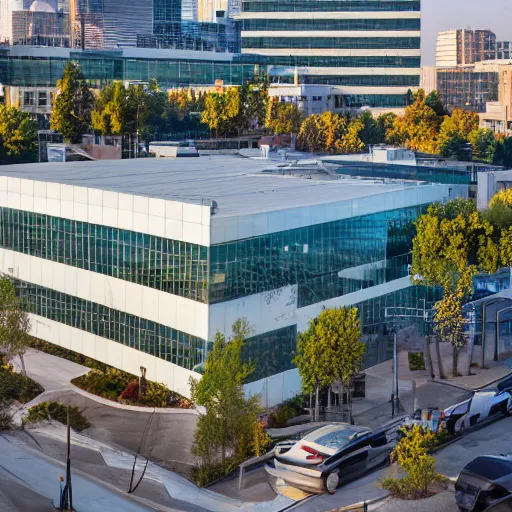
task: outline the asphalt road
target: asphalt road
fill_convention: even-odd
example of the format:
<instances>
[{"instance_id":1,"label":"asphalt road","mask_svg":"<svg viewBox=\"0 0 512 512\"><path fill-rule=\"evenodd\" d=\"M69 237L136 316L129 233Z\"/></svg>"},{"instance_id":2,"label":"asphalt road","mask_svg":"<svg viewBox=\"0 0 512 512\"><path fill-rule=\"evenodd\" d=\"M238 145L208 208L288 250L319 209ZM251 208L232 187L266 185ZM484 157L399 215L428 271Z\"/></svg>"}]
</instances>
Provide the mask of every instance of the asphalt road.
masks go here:
<instances>
[{"instance_id":1,"label":"asphalt road","mask_svg":"<svg viewBox=\"0 0 512 512\"><path fill-rule=\"evenodd\" d=\"M505 453L512 453L512 418L505 418L476 431L469 433L463 438L436 453L437 470L449 478L456 478L462 469L477 456L486 454L497 455ZM293 509L303 512L323 512L335 509L351 504L383 496L388 493L376 486L385 475L391 471L388 467L374 472L341 488L333 495L325 494L313 497L300 504L296 505ZM440 501L435 510L446 511L457 510L453 505L452 495L447 494L442 505ZM398 508L393 506L390 502L381 510L398 512Z\"/></svg>"}]
</instances>

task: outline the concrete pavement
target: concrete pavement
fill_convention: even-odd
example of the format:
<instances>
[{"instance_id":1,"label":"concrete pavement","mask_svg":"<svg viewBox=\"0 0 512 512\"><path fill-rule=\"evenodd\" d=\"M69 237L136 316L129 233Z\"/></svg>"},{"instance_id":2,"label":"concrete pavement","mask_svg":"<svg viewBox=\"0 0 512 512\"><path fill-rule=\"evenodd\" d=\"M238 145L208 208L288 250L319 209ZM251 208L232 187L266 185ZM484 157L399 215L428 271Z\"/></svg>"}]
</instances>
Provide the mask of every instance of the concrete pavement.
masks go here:
<instances>
[{"instance_id":1,"label":"concrete pavement","mask_svg":"<svg viewBox=\"0 0 512 512\"><path fill-rule=\"evenodd\" d=\"M47 391L69 388L71 380L89 372L90 368L78 364L37 350L30 347L25 354L24 359L26 371L29 377L37 382ZM12 362L19 368L21 368L21 364L17 356Z\"/></svg>"},{"instance_id":2,"label":"concrete pavement","mask_svg":"<svg viewBox=\"0 0 512 512\"><path fill-rule=\"evenodd\" d=\"M2 456L0 463L0 476L30 489L38 495L58 503L59 495L59 477L65 473L65 465L49 459L10 442L5 435L0 435L0 452ZM99 512L112 511L135 512L150 512L158 509L146 506L105 486L74 472L72 476L73 486L73 505L77 512Z\"/></svg>"}]
</instances>

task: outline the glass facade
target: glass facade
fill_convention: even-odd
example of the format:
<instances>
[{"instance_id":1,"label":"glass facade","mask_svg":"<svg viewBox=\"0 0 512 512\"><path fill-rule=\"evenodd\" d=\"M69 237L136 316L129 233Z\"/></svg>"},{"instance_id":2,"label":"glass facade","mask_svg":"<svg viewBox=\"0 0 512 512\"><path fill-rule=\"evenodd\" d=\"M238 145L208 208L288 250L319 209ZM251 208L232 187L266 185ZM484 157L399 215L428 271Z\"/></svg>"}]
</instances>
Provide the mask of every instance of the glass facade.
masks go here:
<instances>
[{"instance_id":1,"label":"glass facade","mask_svg":"<svg viewBox=\"0 0 512 512\"><path fill-rule=\"evenodd\" d=\"M67 294L20 280L15 280L16 289L22 303L28 312L103 337L178 365L189 370L205 362L208 347L206 341L163 325Z\"/></svg>"},{"instance_id":2,"label":"glass facade","mask_svg":"<svg viewBox=\"0 0 512 512\"><path fill-rule=\"evenodd\" d=\"M440 289L419 286L411 286L404 289L355 304L359 311L366 349L364 368L368 368L391 358L393 347L393 337L390 333L394 327L417 322L420 332L430 333L431 325L425 322L422 309L430 310L435 302L441 298L441 293ZM296 342L297 330L295 325L253 337L245 343L243 356L245 360L253 362L257 369L248 377L251 382L294 368L292 361L296 353Z\"/></svg>"},{"instance_id":3,"label":"glass facade","mask_svg":"<svg viewBox=\"0 0 512 512\"><path fill-rule=\"evenodd\" d=\"M420 31L420 19L398 19L349 19L349 20L337 19L243 19L241 27L242 31L258 31L262 30L271 31L299 31L304 30L327 31Z\"/></svg>"},{"instance_id":4,"label":"glass facade","mask_svg":"<svg viewBox=\"0 0 512 512\"><path fill-rule=\"evenodd\" d=\"M387 282L407 275L410 252L414 235L414 222L427 206L416 206L310 226L212 246L210 250L210 286L209 295L210 303L221 302L294 284L298 284L298 308L314 303Z\"/></svg>"},{"instance_id":5,"label":"glass facade","mask_svg":"<svg viewBox=\"0 0 512 512\"><path fill-rule=\"evenodd\" d=\"M270 65L289 66L332 67L343 67L396 68L416 68L420 67L420 57L412 57L390 56L385 57L375 56L342 57L338 56L312 56L292 55L290 56L270 56L266 58L266 63Z\"/></svg>"},{"instance_id":6,"label":"glass facade","mask_svg":"<svg viewBox=\"0 0 512 512\"><path fill-rule=\"evenodd\" d=\"M486 111L486 102L499 101L498 92L499 78L497 72L477 72L465 69L437 69L437 90L443 102L450 111L456 108L482 113Z\"/></svg>"},{"instance_id":7,"label":"glass facade","mask_svg":"<svg viewBox=\"0 0 512 512\"><path fill-rule=\"evenodd\" d=\"M286 2L277 2L274 0L244 0L243 5L244 12L330 12L334 11L341 12L374 12L383 11L402 12L411 11L420 12L420 0L391 1L385 0L367 0L363 1L359 0L354 1L348 0L290 0Z\"/></svg>"},{"instance_id":8,"label":"glass facade","mask_svg":"<svg viewBox=\"0 0 512 512\"><path fill-rule=\"evenodd\" d=\"M418 87L420 80L420 75L315 75L305 75L299 75L298 80L299 84L339 85L348 86L371 86L376 87L403 86ZM275 82L278 78L280 83L294 83L294 78L290 76L286 77L272 77L271 82Z\"/></svg>"},{"instance_id":9,"label":"glass facade","mask_svg":"<svg viewBox=\"0 0 512 512\"><path fill-rule=\"evenodd\" d=\"M125 280L191 299L207 302L207 247L109 227L81 222L24 211L0 207L0 246L4 248Z\"/></svg>"},{"instance_id":10,"label":"glass facade","mask_svg":"<svg viewBox=\"0 0 512 512\"><path fill-rule=\"evenodd\" d=\"M296 48L309 49L329 49L335 47L339 49L420 49L420 37L398 37L394 38L380 37L373 38L317 37L313 38L307 37L244 37L244 48L257 49L275 48L276 49Z\"/></svg>"},{"instance_id":11,"label":"glass facade","mask_svg":"<svg viewBox=\"0 0 512 512\"><path fill-rule=\"evenodd\" d=\"M4 248L125 280L205 303L222 302L291 285L298 284L298 303L300 307L387 282L407 275L415 221L427 206L415 206L300 228L206 247L125 230L8 208L0 208L0 246Z\"/></svg>"},{"instance_id":12,"label":"glass facade","mask_svg":"<svg viewBox=\"0 0 512 512\"><path fill-rule=\"evenodd\" d=\"M253 77L263 59L256 56L245 56L223 61L180 59L131 59L122 57L121 52L110 52L104 51L90 54L71 53L71 60L78 62L91 86L99 88L114 80L134 82L148 82L155 77L161 87L168 88L194 85L214 85L217 79L223 80L225 84L240 85ZM25 58L11 57L0 54L0 84L16 86L46 86L53 87L62 76L67 59L57 58Z\"/></svg>"}]
</instances>

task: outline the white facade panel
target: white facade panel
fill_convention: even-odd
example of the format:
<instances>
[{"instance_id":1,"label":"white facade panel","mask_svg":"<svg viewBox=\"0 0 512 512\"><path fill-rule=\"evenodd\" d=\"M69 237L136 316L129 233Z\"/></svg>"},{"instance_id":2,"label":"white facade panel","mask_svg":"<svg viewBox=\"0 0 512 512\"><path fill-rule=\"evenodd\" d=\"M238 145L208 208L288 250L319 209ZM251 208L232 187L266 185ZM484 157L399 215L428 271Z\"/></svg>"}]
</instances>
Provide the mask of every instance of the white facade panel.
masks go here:
<instances>
[{"instance_id":1,"label":"white facade panel","mask_svg":"<svg viewBox=\"0 0 512 512\"><path fill-rule=\"evenodd\" d=\"M202 339L208 339L208 305L151 288L101 274L0 248L0 272L16 278L65 293L156 322Z\"/></svg>"},{"instance_id":2,"label":"white facade panel","mask_svg":"<svg viewBox=\"0 0 512 512\"><path fill-rule=\"evenodd\" d=\"M210 217L210 207L160 199L151 199L145 196L140 196L49 182L44 182L1 176L0 181L0 207L26 210L45 215L50 215L83 222L139 232L152 235L171 238L178 241L200 244L209 243Z\"/></svg>"},{"instance_id":3,"label":"white facade panel","mask_svg":"<svg viewBox=\"0 0 512 512\"><path fill-rule=\"evenodd\" d=\"M200 378L200 375L163 360L113 341L59 323L30 313L31 327L31 335L63 347L80 352L85 355L133 374L139 376L141 365L147 369L147 379L163 383L172 389L187 397L190 397L189 377Z\"/></svg>"}]
</instances>

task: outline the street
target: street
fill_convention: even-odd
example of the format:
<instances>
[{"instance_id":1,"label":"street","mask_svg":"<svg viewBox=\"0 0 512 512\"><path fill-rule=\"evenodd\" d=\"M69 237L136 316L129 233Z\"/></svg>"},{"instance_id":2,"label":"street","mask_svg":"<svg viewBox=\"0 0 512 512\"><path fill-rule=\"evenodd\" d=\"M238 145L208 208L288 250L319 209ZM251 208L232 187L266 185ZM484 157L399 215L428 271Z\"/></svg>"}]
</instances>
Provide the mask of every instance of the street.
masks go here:
<instances>
[{"instance_id":1,"label":"street","mask_svg":"<svg viewBox=\"0 0 512 512\"><path fill-rule=\"evenodd\" d=\"M436 453L437 470L449 478L456 478L465 465L478 455L490 454L497 455L505 453L512 453L512 418L505 418L474 432L468 434L461 439ZM324 512L352 504L385 496L388 493L376 485L391 469L385 468L368 475L340 489L333 495L325 494L313 497L297 505L292 509L306 512ZM443 510L449 510L458 511L453 502L453 495L446 493L444 501L449 503L448 507L444 506ZM394 510L390 503L383 505L382 510ZM438 507L440 511L443 504L439 503Z\"/></svg>"}]
</instances>

